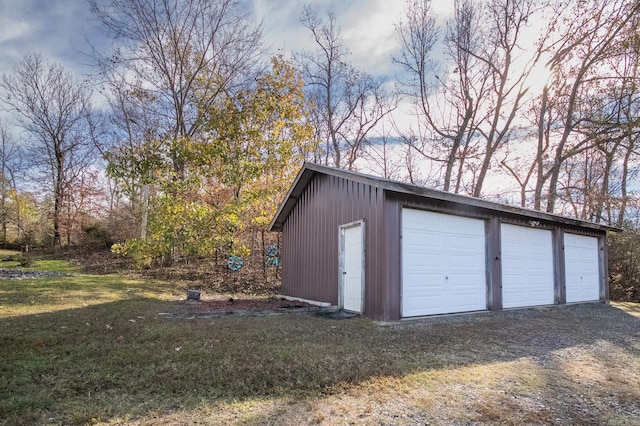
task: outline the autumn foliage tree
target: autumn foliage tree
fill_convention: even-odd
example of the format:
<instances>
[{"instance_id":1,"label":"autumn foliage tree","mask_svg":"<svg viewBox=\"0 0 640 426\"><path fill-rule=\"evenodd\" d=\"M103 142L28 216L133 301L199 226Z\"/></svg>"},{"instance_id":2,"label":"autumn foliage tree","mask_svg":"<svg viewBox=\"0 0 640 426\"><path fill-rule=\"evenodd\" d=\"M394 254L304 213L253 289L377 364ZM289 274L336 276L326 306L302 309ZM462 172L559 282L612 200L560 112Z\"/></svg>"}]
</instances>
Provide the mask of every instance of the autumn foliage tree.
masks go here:
<instances>
[{"instance_id":1,"label":"autumn foliage tree","mask_svg":"<svg viewBox=\"0 0 640 426\"><path fill-rule=\"evenodd\" d=\"M132 255L140 264L148 264L154 259L168 260L183 256L210 255L221 249L227 254L247 254L247 249L239 237L245 229L264 230L272 215L283 192L304 159L303 154L310 144L312 130L305 114L302 78L292 65L281 58L273 58L271 71L256 78L255 85L213 105L204 102L201 106L203 136L182 141L180 156L188 161L191 177L179 181L169 178L157 179L161 191L151 202L147 235L116 246L116 252Z\"/></svg>"},{"instance_id":2,"label":"autumn foliage tree","mask_svg":"<svg viewBox=\"0 0 640 426\"><path fill-rule=\"evenodd\" d=\"M189 158L180 157L189 151L188 143L202 133L201 105L212 106L242 87L252 79L259 63L261 28L252 24L237 0L184 0L170 1L148 0L89 0L91 10L107 36L111 37L115 45L112 50L95 54L103 75L109 81L125 85L138 101L138 107L154 117L161 150L170 160L172 173L175 179L187 178Z\"/></svg>"}]
</instances>

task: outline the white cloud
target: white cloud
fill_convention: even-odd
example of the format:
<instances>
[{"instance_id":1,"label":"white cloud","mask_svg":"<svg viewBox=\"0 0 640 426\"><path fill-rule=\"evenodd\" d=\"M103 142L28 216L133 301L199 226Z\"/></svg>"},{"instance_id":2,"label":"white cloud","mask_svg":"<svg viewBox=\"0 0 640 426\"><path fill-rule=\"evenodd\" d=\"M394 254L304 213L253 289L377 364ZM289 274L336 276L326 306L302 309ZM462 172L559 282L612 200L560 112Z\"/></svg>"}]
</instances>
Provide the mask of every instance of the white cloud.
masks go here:
<instances>
[{"instance_id":1,"label":"white cloud","mask_svg":"<svg viewBox=\"0 0 640 426\"><path fill-rule=\"evenodd\" d=\"M356 67L363 69L372 74L387 74L391 72L392 64L391 56L398 49L399 45L395 36L395 24L400 20L404 6L404 2L396 1L374 0L376 1L365 1L353 4L342 19L347 25L343 29L345 40L352 52Z\"/></svg>"},{"instance_id":2,"label":"white cloud","mask_svg":"<svg viewBox=\"0 0 640 426\"><path fill-rule=\"evenodd\" d=\"M312 40L308 38L300 19L302 11L306 3L302 1L272 0L252 0L254 18L258 21L262 21L264 29L263 34L265 42L274 54L279 52L288 55L295 52L307 49L312 46Z\"/></svg>"},{"instance_id":3,"label":"white cloud","mask_svg":"<svg viewBox=\"0 0 640 426\"><path fill-rule=\"evenodd\" d=\"M366 71L374 75L388 75L392 68L391 54L399 47L395 37L394 25L400 18L405 3L401 1L369 0L357 0L346 3L338 0L293 1L281 0L252 0L251 4L255 19L263 22L265 42L269 44L272 50L282 52L288 55L305 50L315 49L314 42L309 32L302 24L300 19L304 6L309 5L322 19L326 19L327 12L332 11L336 16L338 26L342 33L345 44L352 53L350 60L356 68Z\"/></svg>"},{"instance_id":4,"label":"white cloud","mask_svg":"<svg viewBox=\"0 0 640 426\"><path fill-rule=\"evenodd\" d=\"M90 23L90 14L87 1L70 0L44 1L34 0L0 0L0 8L3 12L0 18L0 50L3 54L3 60L0 64L0 74L11 70L14 64L18 62L24 55L36 52L41 53L46 59L59 61L78 74L88 73L89 69L86 63L90 61L79 52L88 50L85 39L85 33L91 37L91 32L95 30Z\"/></svg>"},{"instance_id":5,"label":"white cloud","mask_svg":"<svg viewBox=\"0 0 640 426\"><path fill-rule=\"evenodd\" d=\"M18 40L24 37L28 34L32 27L29 23L25 22L17 22L10 19L5 15L1 15L0 18L0 44L11 42L15 40Z\"/></svg>"}]
</instances>

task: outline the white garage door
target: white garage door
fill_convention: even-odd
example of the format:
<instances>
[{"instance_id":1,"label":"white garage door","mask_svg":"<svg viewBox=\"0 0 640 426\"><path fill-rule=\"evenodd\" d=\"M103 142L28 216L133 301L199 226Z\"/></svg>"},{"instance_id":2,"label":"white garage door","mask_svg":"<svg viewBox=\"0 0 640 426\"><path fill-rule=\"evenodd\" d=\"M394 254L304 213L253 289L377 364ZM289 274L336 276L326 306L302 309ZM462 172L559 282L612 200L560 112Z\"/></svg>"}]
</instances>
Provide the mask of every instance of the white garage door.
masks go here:
<instances>
[{"instance_id":1,"label":"white garage door","mask_svg":"<svg viewBox=\"0 0 640 426\"><path fill-rule=\"evenodd\" d=\"M564 236L565 269L566 283L566 302L572 302L595 301L600 299L599 271L598 250L598 238L566 233Z\"/></svg>"},{"instance_id":2,"label":"white garage door","mask_svg":"<svg viewBox=\"0 0 640 426\"><path fill-rule=\"evenodd\" d=\"M552 231L506 224L501 224L501 235L503 308L545 305L554 303L554 285L552 237Z\"/></svg>"},{"instance_id":3,"label":"white garage door","mask_svg":"<svg viewBox=\"0 0 640 426\"><path fill-rule=\"evenodd\" d=\"M402 218L402 316L406 317L483 310L487 308L486 284L485 233L484 221L456 216L403 208Z\"/></svg>"}]
</instances>

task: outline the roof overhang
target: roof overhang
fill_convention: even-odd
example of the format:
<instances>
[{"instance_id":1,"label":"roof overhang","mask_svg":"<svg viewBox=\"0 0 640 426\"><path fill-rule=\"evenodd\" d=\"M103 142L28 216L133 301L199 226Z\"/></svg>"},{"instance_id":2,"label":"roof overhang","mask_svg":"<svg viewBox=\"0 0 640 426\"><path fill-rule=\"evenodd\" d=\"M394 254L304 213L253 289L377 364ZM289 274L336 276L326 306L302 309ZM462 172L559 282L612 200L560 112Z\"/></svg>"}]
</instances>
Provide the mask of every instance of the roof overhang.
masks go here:
<instances>
[{"instance_id":1,"label":"roof overhang","mask_svg":"<svg viewBox=\"0 0 640 426\"><path fill-rule=\"evenodd\" d=\"M567 225L600 231L610 231L621 232L621 229L601 224L576 219L549 213L489 201L477 198L423 187L364 174L311 163L305 163L297 175L289 191L280 205L269 227L270 231L281 231L287 217L304 191L307 185L316 174L323 174L342 178L380 188L386 191L417 196L440 201L459 204L493 212L518 216L528 220L538 220L561 223Z\"/></svg>"}]
</instances>

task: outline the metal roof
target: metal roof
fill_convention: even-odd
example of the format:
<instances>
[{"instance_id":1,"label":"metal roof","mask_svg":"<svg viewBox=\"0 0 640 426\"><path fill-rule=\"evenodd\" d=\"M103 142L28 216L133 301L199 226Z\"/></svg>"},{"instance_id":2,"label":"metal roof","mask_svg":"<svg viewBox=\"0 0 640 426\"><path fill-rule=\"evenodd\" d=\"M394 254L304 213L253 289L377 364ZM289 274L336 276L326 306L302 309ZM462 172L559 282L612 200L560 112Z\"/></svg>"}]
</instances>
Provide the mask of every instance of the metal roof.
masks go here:
<instances>
[{"instance_id":1,"label":"metal roof","mask_svg":"<svg viewBox=\"0 0 640 426\"><path fill-rule=\"evenodd\" d=\"M449 202L474 207L493 212L514 215L530 220L541 220L560 223L583 228L602 231L622 231L617 228L601 224L576 219L549 213L489 201L478 198L418 186L374 176L346 170L310 163L305 163L297 175L292 185L279 207L269 227L270 231L281 231L287 217L308 184L316 174L334 176L380 188L386 191L413 195L429 199Z\"/></svg>"}]
</instances>

